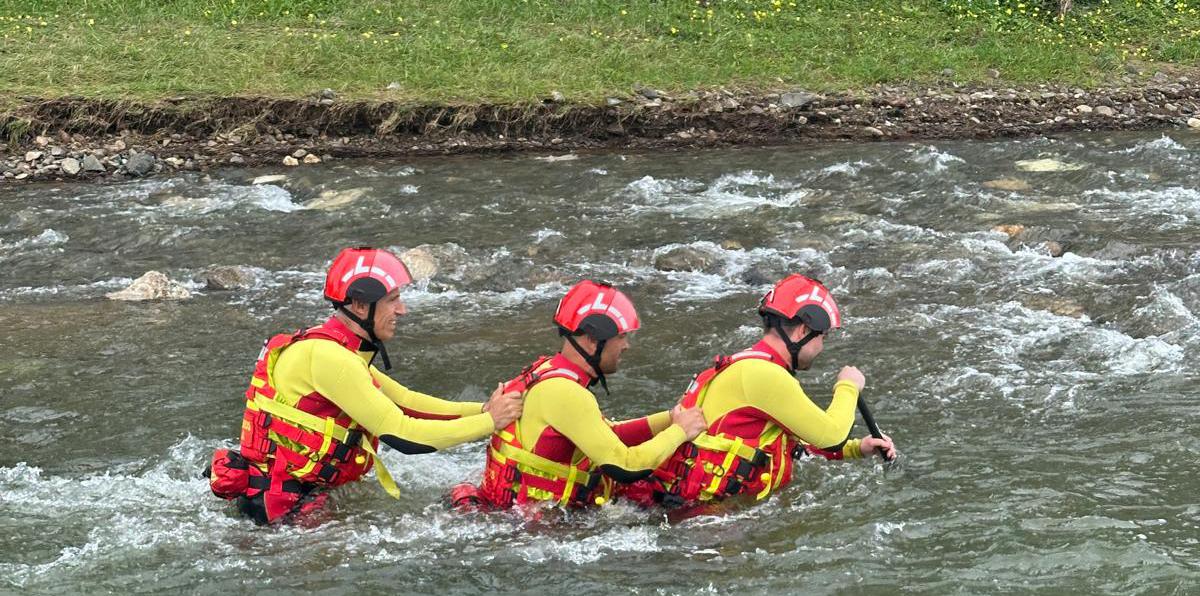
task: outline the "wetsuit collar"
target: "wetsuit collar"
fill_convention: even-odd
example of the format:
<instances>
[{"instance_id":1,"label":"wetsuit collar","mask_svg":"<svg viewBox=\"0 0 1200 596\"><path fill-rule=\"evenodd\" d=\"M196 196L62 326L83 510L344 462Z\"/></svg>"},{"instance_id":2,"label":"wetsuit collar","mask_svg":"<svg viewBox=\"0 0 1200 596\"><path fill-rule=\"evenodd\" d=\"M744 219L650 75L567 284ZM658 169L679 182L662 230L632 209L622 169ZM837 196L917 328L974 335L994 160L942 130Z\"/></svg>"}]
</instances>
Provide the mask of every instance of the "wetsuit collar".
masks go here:
<instances>
[{"instance_id":1,"label":"wetsuit collar","mask_svg":"<svg viewBox=\"0 0 1200 596\"><path fill-rule=\"evenodd\" d=\"M592 380L590 373L585 369L568 360L561 352L555 354L549 363L548 367L541 372L546 372L556 369L562 369L568 372L568 376L574 375L577 376L576 381L585 388L589 386Z\"/></svg>"},{"instance_id":2,"label":"wetsuit collar","mask_svg":"<svg viewBox=\"0 0 1200 596\"><path fill-rule=\"evenodd\" d=\"M767 354L772 362L781 366L791 372L790 359L780 355L764 338L748 349L751 351L757 351Z\"/></svg>"},{"instance_id":3,"label":"wetsuit collar","mask_svg":"<svg viewBox=\"0 0 1200 596\"><path fill-rule=\"evenodd\" d=\"M375 351L375 347L368 341L360 337L350 330L346 324L336 316L331 316L321 327L328 330L333 333L339 334L347 338L346 347L360 354L364 353L368 354L367 359Z\"/></svg>"}]
</instances>

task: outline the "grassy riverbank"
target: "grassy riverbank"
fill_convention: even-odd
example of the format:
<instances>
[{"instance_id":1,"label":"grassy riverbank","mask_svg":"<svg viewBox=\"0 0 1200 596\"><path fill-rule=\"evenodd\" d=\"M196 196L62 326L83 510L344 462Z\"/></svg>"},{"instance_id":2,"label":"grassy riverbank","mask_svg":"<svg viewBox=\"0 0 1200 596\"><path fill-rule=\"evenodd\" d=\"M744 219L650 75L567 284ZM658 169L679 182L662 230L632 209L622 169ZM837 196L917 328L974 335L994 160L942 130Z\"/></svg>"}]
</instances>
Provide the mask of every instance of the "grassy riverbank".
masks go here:
<instances>
[{"instance_id":1,"label":"grassy riverbank","mask_svg":"<svg viewBox=\"0 0 1200 596\"><path fill-rule=\"evenodd\" d=\"M557 90L572 100L593 101L643 84L670 92L723 86L754 90L800 87L825 91L852 89L878 83L935 81L982 82L999 72L1002 84L1070 83L1085 86L1120 78L1132 65L1147 74L1173 65L1192 68L1200 59L1200 17L1192 1L1079 1L1065 19L1056 18L1050 2L997 0L719 0L697 1L531 0L414 0L402 2L359 0L79 0L75 2L0 0L0 94L15 96L159 99L174 96L308 96L328 86L344 97L418 102L520 102L542 98Z\"/></svg>"}]
</instances>

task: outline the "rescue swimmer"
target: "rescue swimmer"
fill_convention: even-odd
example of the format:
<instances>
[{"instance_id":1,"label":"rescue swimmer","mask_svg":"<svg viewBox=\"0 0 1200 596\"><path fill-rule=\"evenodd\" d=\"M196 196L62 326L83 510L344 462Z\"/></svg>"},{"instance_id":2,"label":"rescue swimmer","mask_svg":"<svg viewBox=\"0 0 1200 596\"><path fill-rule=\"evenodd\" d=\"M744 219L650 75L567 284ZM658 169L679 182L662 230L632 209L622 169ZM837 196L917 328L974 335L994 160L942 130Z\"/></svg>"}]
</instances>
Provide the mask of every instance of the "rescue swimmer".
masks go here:
<instances>
[{"instance_id":1,"label":"rescue swimmer","mask_svg":"<svg viewBox=\"0 0 1200 596\"><path fill-rule=\"evenodd\" d=\"M756 344L731 356L716 356L713 366L696 375L680 403L685 407L700 407L709 423L706 431L683 445L647 479L622 490L624 496L645 504L659 503L671 507L749 495L762 500L791 480L793 460L809 454L832 459L864 458L878 452L894 458L895 449L890 437L848 439L865 376L854 366L845 366L838 374L829 408L821 409L805 393L793 374L809 368L822 351L827 333L842 326L841 314L831 293L821 282L795 273L779 281L761 300L758 310L765 332Z\"/></svg>"},{"instance_id":2,"label":"rescue swimmer","mask_svg":"<svg viewBox=\"0 0 1200 596\"><path fill-rule=\"evenodd\" d=\"M698 408L676 408L636 419L613 424L605 419L590 388L598 384L608 392L606 376L617 371L623 352L629 347L629 336L641 326L631 299L610 285L586 280L574 285L559 302L553 319L563 340L560 352L539 358L503 386L506 391L525 391L525 410L520 418L491 436L481 487L463 483L453 488L449 500L458 508L502 509L530 503L552 502L565 507L601 505L612 497L614 483L629 483L646 478L681 445L703 431L707 424Z\"/></svg>"},{"instance_id":3,"label":"rescue swimmer","mask_svg":"<svg viewBox=\"0 0 1200 596\"><path fill-rule=\"evenodd\" d=\"M237 501L238 510L261 525L292 520L298 515L322 507L331 488L358 480L374 467L379 482L390 495L398 498L399 490L378 456L380 442L406 454L427 453L484 437L511 424L521 412L520 392L503 393L498 387L487 403L449 401L407 389L372 364L378 355L386 371L392 367L384 342L394 337L397 318L407 312L399 289L412 281L405 265L389 251L367 247L343 249L334 259L325 279L324 296L332 305L335 313L320 325L267 340L259 356L247 391L238 450L220 449L214 454L208 474L212 491L220 497Z\"/></svg>"}]
</instances>

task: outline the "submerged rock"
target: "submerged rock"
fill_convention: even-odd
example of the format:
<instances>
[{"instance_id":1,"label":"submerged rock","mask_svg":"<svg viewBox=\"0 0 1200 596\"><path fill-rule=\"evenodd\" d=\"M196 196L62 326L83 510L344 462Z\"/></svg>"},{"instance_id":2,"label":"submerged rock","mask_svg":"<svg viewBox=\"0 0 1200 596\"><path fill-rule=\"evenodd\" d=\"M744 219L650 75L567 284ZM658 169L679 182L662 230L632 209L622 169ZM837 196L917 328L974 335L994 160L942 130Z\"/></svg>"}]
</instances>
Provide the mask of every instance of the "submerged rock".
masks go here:
<instances>
[{"instance_id":1,"label":"submerged rock","mask_svg":"<svg viewBox=\"0 0 1200 596\"><path fill-rule=\"evenodd\" d=\"M177 282L171 280L163 273L156 271L148 271L125 289L106 294L107 298L115 300L134 301L157 300L174 300L191 298L191 294L187 289Z\"/></svg>"},{"instance_id":2,"label":"submerged rock","mask_svg":"<svg viewBox=\"0 0 1200 596\"><path fill-rule=\"evenodd\" d=\"M245 289L253 287L258 282L258 276L253 269L241 266L216 266L205 271L201 276L202 280L206 285L206 289L219 291Z\"/></svg>"},{"instance_id":3,"label":"submerged rock","mask_svg":"<svg viewBox=\"0 0 1200 596\"><path fill-rule=\"evenodd\" d=\"M1038 294L1034 295L1020 296L1019 301L1028 308L1050 312L1056 315L1077 318L1081 318L1086 315L1084 306L1071 299L1049 295Z\"/></svg>"},{"instance_id":4,"label":"submerged rock","mask_svg":"<svg viewBox=\"0 0 1200 596\"><path fill-rule=\"evenodd\" d=\"M250 182L254 185L265 184L271 184L286 181L288 176L279 174L277 175L265 175L256 177Z\"/></svg>"},{"instance_id":5,"label":"submerged rock","mask_svg":"<svg viewBox=\"0 0 1200 596\"><path fill-rule=\"evenodd\" d=\"M1018 192L1023 191L1028 191L1032 189L1031 185L1026 181L1014 178L1002 178L983 182L982 186L992 189Z\"/></svg>"},{"instance_id":6,"label":"submerged rock","mask_svg":"<svg viewBox=\"0 0 1200 596\"><path fill-rule=\"evenodd\" d=\"M1006 234L1009 238L1009 240L1015 240L1026 230L1025 226L1018 224L1004 224L993 227L992 230L994 231Z\"/></svg>"},{"instance_id":7,"label":"submerged rock","mask_svg":"<svg viewBox=\"0 0 1200 596\"><path fill-rule=\"evenodd\" d=\"M354 188L343 190L327 190L322 192L315 198L304 203L304 207L309 209L326 210L331 210L340 208L359 200L367 194L370 189L366 188Z\"/></svg>"},{"instance_id":8,"label":"submerged rock","mask_svg":"<svg viewBox=\"0 0 1200 596\"><path fill-rule=\"evenodd\" d=\"M451 243L437 245L425 244L416 246L399 253L398 256L405 264L413 278L418 281L430 279L442 270L458 268L469 260L469 255L461 246Z\"/></svg>"},{"instance_id":9,"label":"submerged rock","mask_svg":"<svg viewBox=\"0 0 1200 596\"><path fill-rule=\"evenodd\" d=\"M664 252L654 255L654 268L664 271L698 271L711 273L716 271L721 263L721 255L715 250L704 246L692 245L685 245L672 248Z\"/></svg>"},{"instance_id":10,"label":"submerged rock","mask_svg":"<svg viewBox=\"0 0 1200 596\"><path fill-rule=\"evenodd\" d=\"M1042 159L1024 160L1020 160L1014 163L1018 170L1030 172L1046 172L1075 171L1084 169L1085 166L1081 164L1070 163L1050 158L1040 158Z\"/></svg>"}]
</instances>

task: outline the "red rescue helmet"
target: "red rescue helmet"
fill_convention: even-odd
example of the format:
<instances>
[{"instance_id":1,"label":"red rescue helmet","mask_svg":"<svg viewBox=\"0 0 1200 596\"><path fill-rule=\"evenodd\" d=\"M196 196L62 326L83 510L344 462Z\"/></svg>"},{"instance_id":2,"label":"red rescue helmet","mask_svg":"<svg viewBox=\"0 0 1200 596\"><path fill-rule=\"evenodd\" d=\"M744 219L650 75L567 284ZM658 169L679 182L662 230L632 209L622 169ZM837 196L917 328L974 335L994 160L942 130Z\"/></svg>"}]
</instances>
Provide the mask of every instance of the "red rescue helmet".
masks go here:
<instances>
[{"instance_id":1,"label":"red rescue helmet","mask_svg":"<svg viewBox=\"0 0 1200 596\"><path fill-rule=\"evenodd\" d=\"M387 250L364 247L344 248L334 259L327 274L324 289L324 297L337 305L347 304L353 300L369 303L377 302L393 290L413 281L406 267L397 257Z\"/></svg>"},{"instance_id":2,"label":"red rescue helmet","mask_svg":"<svg viewBox=\"0 0 1200 596\"><path fill-rule=\"evenodd\" d=\"M574 285L560 301L553 319L563 335L574 334L584 332L596 340L602 341L610 339L620 334L634 331L640 328L640 321L632 302L625 294L608 284L585 280Z\"/></svg>"},{"instance_id":3,"label":"red rescue helmet","mask_svg":"<svg viewBox=\"0 0 1200 596\"><path fill-rule=\"evenodd\" d=\"M832 328L841 328L842 322L839 309L830 292L822 283L799 274L792 274L780 281L762 298L758 311L763 316L774 315L787 322L795 324L803 324L814 332L823 333Z\"/></svg>"}]
</instances>

